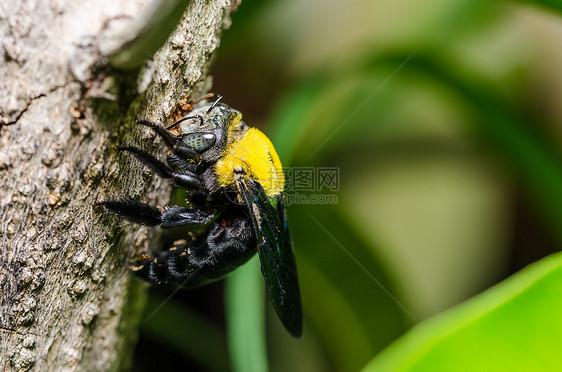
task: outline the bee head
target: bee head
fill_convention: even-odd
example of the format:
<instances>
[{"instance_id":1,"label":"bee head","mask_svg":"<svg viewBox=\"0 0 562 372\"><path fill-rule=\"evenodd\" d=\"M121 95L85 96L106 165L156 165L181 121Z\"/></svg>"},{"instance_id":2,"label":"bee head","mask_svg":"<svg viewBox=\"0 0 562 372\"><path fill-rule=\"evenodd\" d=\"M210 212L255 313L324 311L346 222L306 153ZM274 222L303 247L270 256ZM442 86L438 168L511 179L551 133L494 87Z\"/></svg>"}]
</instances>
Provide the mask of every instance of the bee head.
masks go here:
<instances>
[{"instance_id":1,"label":"bee head","mask_svg":"<svg viewBox=\"0 0 562 372\"><path fill-rule=\"evenodd\" d=\"M220 98L212 103L203 105L192 110L189 115L179 120L169 128L175 127L183 143L197 151L201 156L202 162L207 163L216 162L228 146L233 142L242 137L249 127L242 120L242 114L238 111L223 103L219 103Z\"/></svg>"}]
</instances>

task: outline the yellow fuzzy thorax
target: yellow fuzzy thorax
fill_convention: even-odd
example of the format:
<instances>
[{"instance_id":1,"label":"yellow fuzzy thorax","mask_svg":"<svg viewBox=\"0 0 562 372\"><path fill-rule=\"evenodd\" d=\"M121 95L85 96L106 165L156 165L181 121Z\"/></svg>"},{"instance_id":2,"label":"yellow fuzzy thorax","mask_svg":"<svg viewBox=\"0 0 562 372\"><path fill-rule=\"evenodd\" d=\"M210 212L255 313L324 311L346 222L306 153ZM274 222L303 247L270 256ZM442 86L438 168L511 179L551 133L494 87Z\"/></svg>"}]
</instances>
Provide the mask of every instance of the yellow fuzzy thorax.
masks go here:
<instances>
[{"instance_id":1,"label":"yellow fuzzy thorax","mask_svg":"<svg viewBox=\"0 0 562 372\"><path fill-rule=\"evenodd\" d=\"M270 140L260 131L254 128L249 128L241 139L233 141L227 148L223 156L219 159L215 165L215 174L218 182L221 187L227 187L231 185L240 177L248 177L260 183L268 197L274 196L279 194L283 191L284 185L284 176L281 163L277 154Z\"/></svg>"}]
</instances>

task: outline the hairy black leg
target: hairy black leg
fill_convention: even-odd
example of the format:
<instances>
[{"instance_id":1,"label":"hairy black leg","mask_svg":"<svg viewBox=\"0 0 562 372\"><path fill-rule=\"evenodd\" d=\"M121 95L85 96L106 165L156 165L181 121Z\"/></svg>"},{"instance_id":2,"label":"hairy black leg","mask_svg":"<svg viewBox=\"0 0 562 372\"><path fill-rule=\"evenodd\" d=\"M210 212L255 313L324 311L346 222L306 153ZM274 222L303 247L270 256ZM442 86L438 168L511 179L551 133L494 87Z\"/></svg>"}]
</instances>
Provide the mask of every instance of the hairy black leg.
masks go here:
<instances>
[{"instance_id":1,"label":"hairy black leg","mask_svg":"<svg viewBox=\"0 0 562 372\"><path fill-rule=\"evenodd\" d=\"M138 119L137 122L138 124L147 126L151 128L157 134L161 137L168 146L170 148L178 155L187 159L190 159L198 163L200 159L200 154L192 148L185 145L180 141L171 133L165 128L145 120Z\"/></svg>"},{"instance_id":2,"label":"hairy black leg","mask_svg":"<svg viewBox=\"0 0 562 372\"><path fill-rule=\"evenodd\" d=\"M170 152L167 157L167 163L174 169L179 173L190 172L194 173L197 168L197 164L195 164L178 156L172 152Z\"/></svg>"},{"instance_id":3,"label":"hairy black leg","mask_svg":"<svg viewBox=\"0 0 562 372\"><path fill-rule=\"evenodd\" d=\"M120 199L118 200L109 200L96 203L95 205L100 205L111 211L120 215L130 221L149 226L156 226L160 225L163 228L169 228L191 224L203 224L208 222L216 215L210 211L204 211L196 209L176 206L168 207L162 212L155 207L148 204L128 199Z\"/></svg>"},{"instance_id":4,"label":"hairy black leg","mask_svg":"<svg viewBox=\"0 0 562 372\"><path fill-rule=\"evenodd\" d=\"M141 255L131 267L136 274L143 279L156 284L164 284L174 282L182 284L185 288L194 288L220 279L246 261L256 253L255 238L252 232L248 218L240 211L241 210L227 212L216 221L212 223L206 231L197 240L176 242L172 248L166 251L160 252L151 257L145 254Z\"/></svg>"},{"instance_id":5,"label":"hairy black leg","mask_svg":"<svg viewBox=\"0 0 562 372\"><path fill-rule=\"evenodd\" d=\"M196 175L188 170L187 169L181 170L181 173L174 172L172 168L155 157L151 154L141 149L130 146L120 146L118 149L131 152L137 159L163 178L173 179L175 186L193 190L203 190L204 188Z\"/></svg>"},{"instance_id":6,"label":"hairy black leg","mask_svg":"<svg viewBox=\"0 0 562 372\"><path fill-rule=\"evenodd\" d=\"M182 158L172 152L167 155L167 162L170 166L176 170L176 173L190 175L194 175L197 169L197 165ZM204 206L208 196L208 192L202 186L201 190L193 190L189 197L192 204L199 206ZM200 176L197 176L197 179L200 180Z\"/></svg>"},{"instance_id":7,"label":"hairy black leg","mask_svg":"<svg viewBox=\"0 0 562 372\"><path fill-rule=\"evenodd\" d=\"M155 256L151 257L146 254L141 254L129 268L139 277L153 284L166 284L173 281L178 283L187 282L197 273L200 268L200 260L195 259L195 252L185 240L174 242L174 246L167 251L159 252Z\"/></svg>"},{"instance_id":8,"label":"hairy black leg","mask_svg":"<svg viewBox=\"0 0 562 372\"><path fill-rule=\"evenodd\" d=\"M200 190L204 190L204 187L196 176L188 174L174 173L173 172L172 176L175 186L187 189Z\"/></svg>"},{"instance_id":9,"label":"hairy black leg","mask_svg":"<svg viewBox=\"0 0 562 372\"><path fill-rule=\"evenodd\" d=\"M172 168L158 159L153 155L145 151L135 147L129 146L125 146L121 145L118 147L120 151L121 150L130 152L141 162L147 166L153 171L160 176L164 178L171 178L171 175L173 172Z\"/></svg>"}]
</instances>

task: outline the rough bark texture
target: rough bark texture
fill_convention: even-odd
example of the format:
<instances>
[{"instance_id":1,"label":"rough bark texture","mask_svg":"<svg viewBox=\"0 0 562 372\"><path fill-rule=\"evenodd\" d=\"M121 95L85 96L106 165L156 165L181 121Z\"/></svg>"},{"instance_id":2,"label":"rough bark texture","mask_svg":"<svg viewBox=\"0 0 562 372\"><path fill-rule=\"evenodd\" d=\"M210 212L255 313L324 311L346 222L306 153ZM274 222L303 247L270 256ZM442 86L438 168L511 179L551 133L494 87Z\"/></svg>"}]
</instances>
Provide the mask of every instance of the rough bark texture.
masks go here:
<instances>
[{"instance_id":1,"label":"rough bark texture","mask_svg":"<svg viewBox=\"0 0 562 372\"><path fill-rule=\"evenodd\" d=\"M151 150L161 149L160 141L146 129L134 126L134 117L140 117L162 123L169 116L177 102L192 92L196 96L209 88L208 70L209 59L219 43L220 34L230 19L230 0L190 2L184 17L168 42L140 74L119 74L108 67L98 48L100 41L113 24L138 15L147 2L139 0L90 0L20 1L0 0L0 370L121 370L129 366L145 288L126 271L131 258L155 243L154 230L123 222L114 216L92 206L95 201L127 195L154 204L166 204L170 188L167 182L160 181L127 154L118 153L115 144L132 143Z\"/></svg>"}]
</instances>

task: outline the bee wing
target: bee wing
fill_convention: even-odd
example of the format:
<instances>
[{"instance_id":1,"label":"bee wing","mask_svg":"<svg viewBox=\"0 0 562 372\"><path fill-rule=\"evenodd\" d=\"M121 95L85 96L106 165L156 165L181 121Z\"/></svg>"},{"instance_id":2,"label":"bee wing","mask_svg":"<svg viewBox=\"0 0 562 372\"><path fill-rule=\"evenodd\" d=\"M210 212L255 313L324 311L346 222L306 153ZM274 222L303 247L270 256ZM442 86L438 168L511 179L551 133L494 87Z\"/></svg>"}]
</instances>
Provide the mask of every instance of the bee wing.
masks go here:
<instances>
[{"instance_id":1,"label":"bee wing","mask_svg":"<svg viewBox=\"0 0 562 372\"><path fill-rule=\"evenodd\" d=\"M295 337L300 337L302 333L302 310L295 258L293 252L281 195L277 201L277 210L270 202L261 185L255 181L246 179L247 180L237 182L238 189L244 200L254 229L257 241L257 248L260 259L261 270L265 280L268 294L281 321L289 333Z\"/></svg>"}]
</instances>

